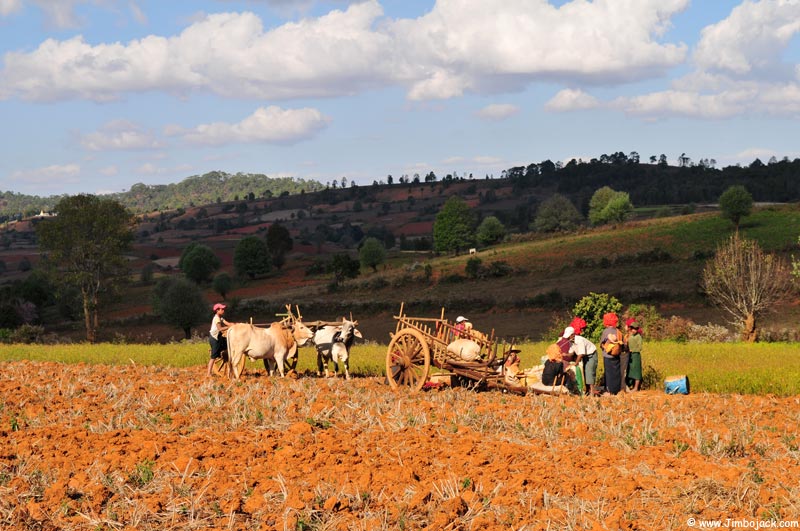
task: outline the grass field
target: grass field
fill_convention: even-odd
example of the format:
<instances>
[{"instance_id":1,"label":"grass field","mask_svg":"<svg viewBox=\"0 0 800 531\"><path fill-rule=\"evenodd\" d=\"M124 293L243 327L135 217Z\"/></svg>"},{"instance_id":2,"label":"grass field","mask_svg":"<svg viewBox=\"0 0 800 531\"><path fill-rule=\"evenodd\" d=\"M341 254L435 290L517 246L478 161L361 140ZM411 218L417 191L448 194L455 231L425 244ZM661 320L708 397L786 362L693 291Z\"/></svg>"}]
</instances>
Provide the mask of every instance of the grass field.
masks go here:
<instances>
[{"instance_id":1,"label":"grass field","mask_svg":"<svg viewBox=\"0 0 800 531\"><path fill-rule=\"evenodd\" d=\"M688 375L692 392L731 393L788 396L800 394L800 344L794 343L747 344L741 343L719 343L705 344L661 342L648 342L643 351L644 383L650 388L661 389L666 375ZM182 367L196 366L202 371L208 358L208 346L204 343L179 343L163 345L115 344L38 345L9 345L0 350L0 361L24 360L95 364L131 364ZM354 345L351 357L350 372L356 376L383 376L385 369L386 345L370 343ZM547 343L529 343L521 345L523 369L539 364ZM300 352L298 370L301 374L316 371L316 359L312 349L303 347ZM263 370L262 362L247 362L250 370Z\"/></svg>"}]
</instances>

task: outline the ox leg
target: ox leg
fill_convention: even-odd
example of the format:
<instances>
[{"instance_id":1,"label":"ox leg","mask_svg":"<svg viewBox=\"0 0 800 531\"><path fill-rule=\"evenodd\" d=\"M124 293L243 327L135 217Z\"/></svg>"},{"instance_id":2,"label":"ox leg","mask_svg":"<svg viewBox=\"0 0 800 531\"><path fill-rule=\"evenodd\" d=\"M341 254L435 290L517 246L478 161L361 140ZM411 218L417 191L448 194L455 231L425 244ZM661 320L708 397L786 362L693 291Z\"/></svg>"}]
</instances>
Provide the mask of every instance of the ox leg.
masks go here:
<instances>
[{"instance_id":1,"label":"ox leg","mask_svg":"<svg viewBox=\"0 0 800 531\"><path fill-rule=\"evenodd\" d=\"M317 375L319 377L321 377L323 372L323 356L322 354L318 349L317 354L317 368L318 366Z\"/></svg>"},{"instance_id":2,"label":"ox leg","mask_svg":"<svg viewBox=\"0 0 800 531\"><path fill-rule=\"evenodd\" d=\"M281 356L276 354L275 359L275 363L277 366L277 368L281 378L285 378L285 370L284 365L285 359L285 355Z\"/></svg>"},{"instance_id":3,"label":"ox leg","mask_svg":"<svg viewBox=\"0 0 800 531\"><path fill-rule=\"evenodd\" d=\"M345 375L346 380L350 380L349 369L349 358L347 359L345 359L343 363Z\"/></svg>"}]
</instances>

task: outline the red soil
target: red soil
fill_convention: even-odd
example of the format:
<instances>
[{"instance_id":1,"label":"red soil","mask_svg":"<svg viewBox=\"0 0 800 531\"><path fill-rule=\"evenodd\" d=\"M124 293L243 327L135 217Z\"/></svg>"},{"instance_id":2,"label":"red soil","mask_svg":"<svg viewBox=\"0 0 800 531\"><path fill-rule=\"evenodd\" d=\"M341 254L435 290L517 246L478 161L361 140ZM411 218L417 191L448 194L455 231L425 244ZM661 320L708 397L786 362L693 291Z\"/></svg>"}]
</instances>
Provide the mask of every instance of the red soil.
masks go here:
<instances>
[{"instance_id":1,"label":"red soil","mask_svg":"<svg viewBox=\"0 0 800 531\"><path fill-rule=\"evenodd\" d=\"M0 372L0 526L4 529L482 529L687 529L687 519L797 519L800 514L798 478L798 398L699 395L668 396L656 391L594 399L529 395L524 397L450 389L413 394L392 391L378 379L270 379L252 365L241 383L205 377L203 366L181 369L129 365L114 367L7 361Z\"/></svg>"}]
</instances>

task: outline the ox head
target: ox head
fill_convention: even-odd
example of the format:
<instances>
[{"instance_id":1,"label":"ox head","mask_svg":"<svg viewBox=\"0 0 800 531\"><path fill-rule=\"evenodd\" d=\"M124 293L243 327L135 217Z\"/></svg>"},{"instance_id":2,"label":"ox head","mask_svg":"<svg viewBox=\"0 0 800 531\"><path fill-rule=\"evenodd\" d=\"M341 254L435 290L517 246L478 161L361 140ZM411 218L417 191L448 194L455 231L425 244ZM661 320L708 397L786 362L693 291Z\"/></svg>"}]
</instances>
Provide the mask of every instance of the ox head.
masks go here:
<instances>
[{"instance_id":1,"label":"ox head","mask_svg":"<svg viewBox=\"0 0 800 531\"><path fill-rule=\"evenodd\" d=\"M294 321L294 323L292 326L292 334L298 346L305 346L308 341L314 337L314 332L306 326L299 319Z\"/></svg>"}]
</instances>

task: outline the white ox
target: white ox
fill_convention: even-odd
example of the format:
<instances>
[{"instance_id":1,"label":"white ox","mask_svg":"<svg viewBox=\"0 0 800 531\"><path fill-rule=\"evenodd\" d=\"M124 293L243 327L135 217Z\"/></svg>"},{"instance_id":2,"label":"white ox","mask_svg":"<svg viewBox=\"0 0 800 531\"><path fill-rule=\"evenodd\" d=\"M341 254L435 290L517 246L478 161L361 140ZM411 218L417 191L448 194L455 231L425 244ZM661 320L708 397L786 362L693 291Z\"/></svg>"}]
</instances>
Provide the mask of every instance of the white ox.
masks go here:
<instances>
[{"instance_id":1,"label":"white ox","mask_svg":"<svg viewBox=\"0 0 800 531\"><path fill-rule=\"evenodd\" d=\"M362 338L360 331L356 328L357 322L347 320L343 318L341 326L323 326L316 331L313 338L317 353L318 376L321 376L324 368L325 378L329 376L328 365L332 361L334 365L334 376L339 372L339 363L342 363L346 379L349 380L349 350L355 338Z\"/></svg>"},{"instance_id":2,"label":"white ox","mask_svg":"<svg viewBox=\"0 0 800 531\"><path fill-rule=\"evenodd\" d=\"M261 359L270 376L274 374L273 362L277 367L281 377L285 376L284 363L296 355L298 346L304 346L313 336L313 332L299 320L295 320L291 328L284 328L282 323L272 323L269 328L262 328L246 323L234 324L228 331L227 339L229 360L231 365L231 377L235 379L239 378L244 367L244 355L254 360Z\"/></svg>"}]
</instances>

